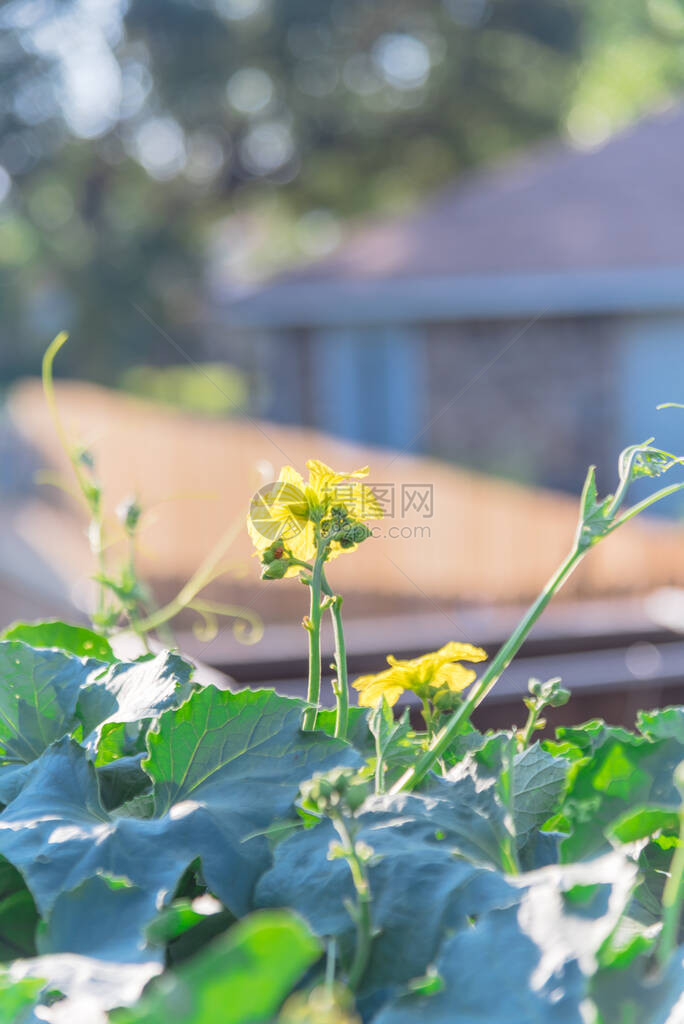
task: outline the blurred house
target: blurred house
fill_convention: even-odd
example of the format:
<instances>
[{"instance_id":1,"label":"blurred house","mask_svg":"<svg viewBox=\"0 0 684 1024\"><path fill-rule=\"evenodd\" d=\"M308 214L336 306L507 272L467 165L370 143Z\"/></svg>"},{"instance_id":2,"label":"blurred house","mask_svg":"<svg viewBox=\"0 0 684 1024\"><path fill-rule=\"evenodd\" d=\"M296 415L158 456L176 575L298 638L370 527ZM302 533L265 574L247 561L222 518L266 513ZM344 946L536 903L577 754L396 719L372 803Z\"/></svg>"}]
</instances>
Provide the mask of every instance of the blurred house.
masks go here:
<instances>
[{"instance_id":1,"label":"blurred house","mask_svg":"<svg viewBox=\"0 0 684 1024\"><path fill-rule=\"evenodd\" d=\"M684 400L684 106L652 115L591 152L553 143L500 167L455 183L414 214L364 228L332 256L279 277L250 293L225 299L215 353L269 373L271 386L262 414L282 422L303 424L344 438L430 454L490 471L563 488L578 488L588 463L597 463L604 487L610 487L614 452L655 434L662 447L681 451L684 421L676 411L655 413L658 402Z\"/></svg>"}]
</instances>

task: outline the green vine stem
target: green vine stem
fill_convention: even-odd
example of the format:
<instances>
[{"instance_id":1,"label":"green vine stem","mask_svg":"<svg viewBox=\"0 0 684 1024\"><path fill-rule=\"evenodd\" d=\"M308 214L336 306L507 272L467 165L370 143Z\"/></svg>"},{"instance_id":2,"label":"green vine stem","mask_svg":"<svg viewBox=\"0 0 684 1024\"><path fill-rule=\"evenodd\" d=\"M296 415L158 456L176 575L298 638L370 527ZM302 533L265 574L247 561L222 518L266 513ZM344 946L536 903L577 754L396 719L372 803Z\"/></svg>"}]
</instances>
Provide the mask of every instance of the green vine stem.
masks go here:
<instances>
[{"instance_id":1,"label":"green vine stem","mask_svg":"<svg viewBox=\"0 0 684 1024\"><path fill-rule=\"evenodd\" d=\"M100 580L106 578L107 572L105 553L104 525L100 489L96 482L90 482L83 470L83 463L79 454L71 445L59 413L54 388L53 368L55 358L70 336L63 330L53 340L44 353L41 370L43 392L58 440L72 467L80 493L86 505L91 518L88 530L88 537L91 549L97 563ZM101 624L106 618L106 589L103 583L99 582L97 592L96 619Z\"/></svg>"},{"instance_id":2,"label":"green vine stem","mask_svg":"<svg viewBox=\"0 0 684 1024\"><path fill-rule=\"evenodd\" d=\"M385 792L385 772L386 768L385 763L384 752L381 746L379 738L376 736L375 741L376 761L374 777L374 786L376 795L383 795Z\"/></svg>"},{"instance_id":3,"label":"green vine stem","mask_svg":"<svg viewBox=\"0 0 684 1024\"><path fill-rule=\"evenodd\" d=\"M560 677L554 677L544 682L531 678L528 685L529 696L524 699L524 704L528 710L528 716L524 727L516 733L518 753L524 751L531 743L535 730L545 727L546 721L541 716L547 707L557 708L567 704L570 698L570 691L562 686Z\"/></svg>"},{"instance_id":4,"label":"green vine stem","mask_svg":"<svg viewBox=\"0 0 684 1024\"><path fill-rule=\"evenodd\" d=\"M422 713L426 728L428 739L432 737L433 731L433 716L429 700L426 698L422 698Z\"/></svg>"},{"instance_id":5,"label":"green vine stem","mask_svg":"<svg viewBox=\"0 0 684 1024\"><path fill-rule=\"evenodd\" d=\"M321 658L320 637L322 610L321 601L323 570L323 565L327 552L327 545L319 541L310 581L310 611L309 618L304 621L309 634L309 660L307 701L308 705L304 712L302 726L305 731L312 731L315 727L319 707L321 680Z\"/></svg>"},{"instance_id":6,"label":"green vine stem","mask_svg":"<svg viewBox=\"0 0 684 1024\"><path fill-rule=\"evenodd\" d=\"M335 649L334 655L336 672L336 676L333 682L333 689L336 701L336 719L334 736L338 738L346 739L348 729L349 707L349 688L346 649L341 610L343 599L341 595L336 595L332 592L323 569L322 576L322 585L323 591L330 600L329 606L332 620Z\"/></svg>"},{"instance_id":7,"label":"green vine stem","mask_svg":"<svg viewBox=\"0 0 684 1024\"><path fill-rule=\"evenodd\" d=\"M137 623L138 629L147 632L158 630L174 618L187 607L193 607L199 612L209 612L215 614L232 616L239 620L234 629L235 634L241 642L248 644L256 643L263 634L263 625L258 615L241 606L224 605L214 602L196 600L199 593L213 581L223 575L224 571L219 564L239 534L243 524L237 519L223 534L195 572L175 597L168 603Z\"/></svg>"},{"instance_id":8,"label":"green vine stem","mask_svg":"<svg viewBox=\"0 0 684 1024\"><path fill-rule=\"evenodd\" d=\"M479 681L472 689L468 697L459 707L447 723L434 737L428 749L419 759L392 787L391 793L412 789L419 784L435 763L444 753L464 722L468 720L474 711L490 692L521 646L530 630L545 609L552 597L570 575L585 553L573 549L517 626L511 636L501 648Z\"/></svg>"},{"instance_id":9,"label":"green vine stem","mask_svg":"<svg viewBox=\"0 0 684 1024\"><path fill-rule=\"evenodd\" d=\"M512 736L508 743L503 756L504 768L500 779L501 795L508 812L508 818L512 823L515 819L515 805L514 788L515 756L516 748L515 741ZM514 831L507 829L505 838L501 844L500 850L503 868L506 873L515 875L520 873L520 869Z\"/></svg>"},{"instance_id":10,"label":"green vine stem","mask_svg":"<svg viewBox=\"0 0 684 1024\"><path fill-rule=\"evenodd\" d=\"M372 943L371 893L366 866L356 847L344 818L338 814L331 819L340 837L345 858L349 865L356 894L357 901L354 913L356 928L356 944L354 956L347 977L347 985L353 992L357 989L363 978L370 956Z\"/></svg>"},{"instance_id":11,"label":"green vine stem","mask_svg":"<svg viewBox=\"0 0 684 1024\"><path fill-rule=\"evenodd\" d=\"M519 752L524 751L529 745L541 714L542 708L538 705L534 705L529 708L528 713L528 717L526 722L518 737L518 748Z\"/></svg>"},{"instance_id":12,"label":"green vine stem","mask_svg":"<svg viewBox=\"0 0 684 1024\"><path fill-rule=\"evenodd\" d=\"M291 564L300 565L311 572L309 583L311 590L310 614L306 624L309 635L309 669L307 699L308 705L303 718L303 730L314 730L320 700L321 668L320 631L323 607L329 607L331 615L335 648L334 654L336 675L332 683L336 704L335 737L345 739L348 731L349 705L349 689L345 639L341 611L343 596L334 594L325 576L324 563L327 557L330 538L319 540L319 545L313 567L296 559L291 560ZM322 595L326 596L326 602L322 604Z\"/></svg>"},{"instance_id":13,"label":"green vine stem","mask_svg":"<svg viewBox=\"0 0 684 1024\"><path fill-rule=\"evenodd\" d=\"M510 637L502 646L480 679L472 688L468 697L439 732L434 736L427 750L404 774L391 789L392 793L411 790L421 782L434 765L443 755L463 724L487 696L519 650L531 629L556 593L562 586L592 546L646 508L684 488L684 483L674 484L664 488L630 508L619 518L615 518L623 501L639 455L663 454L647 445L627 449L621 460L620 483L615 495L602 502L598 502L593 467L588 472L581 500L581 514L573 548L523 617ZM681 460L673 459L671 464Z\"/></svg>"},{"instance_id":14,"label":"green vine stem","mask_svg":"<svg viewBox=\"0 0 684 1024\"><path fill-rule=\"evenodd\" d=\"M203 643L211 643L218 634L218 617L233 618L233 634L241 642L247 644L255 643L263 634L263 624L259 616L249 608L201 598L197 598L189 601L187 607L195 611L200 615L202 622L201 626L195 629L195 634Z\"/></svg>"},{"instance_id":15,"label":"green vine stem","mask_svg":"<svg viewBox=\"0 0 684 1024\"><path fill-rule=\"evenodd\" d=\"M346 739L348 727L349 707L349 689L345 643L341 613L342 597L338 594L333 600L330 609L332 619L335 644L335 652L336 678L333 683L333 688L335 695L337 708L336 713L335 737Z\"/></svg>"}]
</instances>

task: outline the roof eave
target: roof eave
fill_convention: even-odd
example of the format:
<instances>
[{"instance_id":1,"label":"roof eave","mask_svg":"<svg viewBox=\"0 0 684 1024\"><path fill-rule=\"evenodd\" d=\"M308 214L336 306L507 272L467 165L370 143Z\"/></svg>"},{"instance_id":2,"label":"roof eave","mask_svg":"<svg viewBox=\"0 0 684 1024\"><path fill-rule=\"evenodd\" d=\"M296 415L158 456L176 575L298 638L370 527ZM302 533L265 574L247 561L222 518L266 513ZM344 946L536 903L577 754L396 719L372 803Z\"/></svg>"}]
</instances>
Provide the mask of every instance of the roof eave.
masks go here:
<instances>
[{"instance_id":1,"label":"roof eave","mask_svg":"<svg viewBox=\"0 0 684 1024\"><path fill-rule=\"evenodd\" d=\"M684 269L683 265L658 268L601 269L577 272L563 271L541 273L481 274L393 278L377 280L316 280L276 284L226 303L226 311L231 324L252 327L314 327L464 320L647 313L684 310Z\"/></svg>"}]
</instances>

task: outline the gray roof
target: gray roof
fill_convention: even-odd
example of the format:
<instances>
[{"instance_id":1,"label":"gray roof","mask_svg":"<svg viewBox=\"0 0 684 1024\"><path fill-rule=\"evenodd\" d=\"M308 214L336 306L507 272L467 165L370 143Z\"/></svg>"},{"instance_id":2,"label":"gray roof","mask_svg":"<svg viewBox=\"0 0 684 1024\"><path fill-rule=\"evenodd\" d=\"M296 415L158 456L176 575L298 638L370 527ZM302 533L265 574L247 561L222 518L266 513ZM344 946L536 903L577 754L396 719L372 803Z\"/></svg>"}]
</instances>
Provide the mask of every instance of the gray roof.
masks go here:
<instances>
[{"instance_id":1,"label":"gray roof","mask_svg":"<svg viewBox=\"0 0 684 1024\"><path fill-rule=\"evenodd\" d=\"M363 315L363 302L387 305L404 294L409 283L424 292L422 306L440 309L439 294L450 295L453 307L468 303L482 286L485 305L494 278L515 299L524 280L537 282L519 312L535 308L537 291L568 289L571 277L583 295L592 283L594 294L588 308L634 302L638 292L645 307L684 303L684 105L678 105L643 119L591 152L556 143L541 147L498 168L454 184L410 216L375 224L358 232L331 257L279 277L234 307L250 318L320 319L315 298L311 314L301 309L306 290L318 292L322 305L362 302L356 313ZM620 293L610 298L611 287Z\"/></svg>"}]
</instances>

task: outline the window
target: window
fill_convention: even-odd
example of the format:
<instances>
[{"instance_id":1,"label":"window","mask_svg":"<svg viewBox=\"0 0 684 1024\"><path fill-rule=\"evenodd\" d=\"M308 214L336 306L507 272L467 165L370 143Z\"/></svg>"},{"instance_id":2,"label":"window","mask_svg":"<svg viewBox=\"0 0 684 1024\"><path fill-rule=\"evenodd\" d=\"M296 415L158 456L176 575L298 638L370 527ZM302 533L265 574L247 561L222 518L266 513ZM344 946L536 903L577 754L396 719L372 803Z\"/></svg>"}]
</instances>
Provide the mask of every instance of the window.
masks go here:
<instances>
[{"instance_id":1,"label":"window","mask_svg":"<svg viewBox=\"0 0 684 1024\"><path fill-rule=\"evenodd\" d=\"M313 422L318 428L351 440L390 447L420 449L420 441L415 438L424 425L423 412L424 371L422 341L418 329L397 327L325 329L315 332L312 341Z\"/></svg>"}]
</instances>

